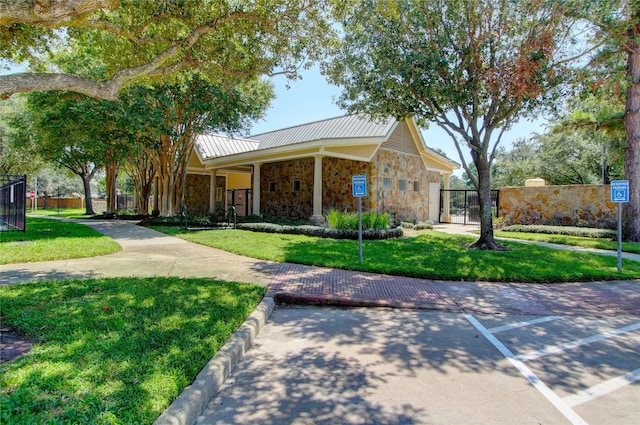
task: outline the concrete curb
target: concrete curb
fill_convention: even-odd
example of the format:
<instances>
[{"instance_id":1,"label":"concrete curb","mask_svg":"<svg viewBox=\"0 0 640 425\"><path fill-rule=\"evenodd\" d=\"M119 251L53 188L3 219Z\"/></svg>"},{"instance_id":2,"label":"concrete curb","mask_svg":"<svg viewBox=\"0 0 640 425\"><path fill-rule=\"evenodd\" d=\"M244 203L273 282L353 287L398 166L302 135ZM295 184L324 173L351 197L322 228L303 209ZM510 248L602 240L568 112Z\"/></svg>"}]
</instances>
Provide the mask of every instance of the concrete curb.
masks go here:
<instances>
[{"instance_id":1,"label":"concrete curb","mask_svg":"<svg viewBox=\"0 0 640 425\"><path fill-rule=\"evenodd\" d=\"M191 425L195 423L206 407L211 398L217 393L235 366L252 344L256 337L271 315L275 306L274 299L265 297L254 311L233 335L200 372L192 384L183 390L176 400L159 416L153 425Z\"/></svg>"}]
</instances>

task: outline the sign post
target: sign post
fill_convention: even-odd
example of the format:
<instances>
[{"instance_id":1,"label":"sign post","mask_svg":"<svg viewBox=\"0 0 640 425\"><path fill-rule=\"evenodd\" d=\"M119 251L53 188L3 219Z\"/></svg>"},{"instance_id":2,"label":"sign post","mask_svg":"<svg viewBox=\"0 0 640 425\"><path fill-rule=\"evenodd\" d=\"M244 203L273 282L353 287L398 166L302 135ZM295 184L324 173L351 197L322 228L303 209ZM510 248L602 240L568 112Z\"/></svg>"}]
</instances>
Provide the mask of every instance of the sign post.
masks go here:
<instances>
[{"instance_id":1,"label":"sign post","mask_svg":"<svg viewBox=\"0 0 640 425\"><path fill-rule=\"evenodd\" d=\"M362 238L362 208L361 204L362 200L362 197L366 196L368 191L367 186L367 180L365 175L353 175L352 178L352 195L357 198L358 206L358 211L359 229L358 233L359 237L359 260L361 264L363 261Z\"/></svg>"},{"instance_id":2,"label":"sign post","mask_svg":"<svg viewBox=\"0 0 640 425\"><path fill-rule=\"evenodd\" d=\"M618 243L617 250L618 268L618 272L622 272L622 250L621 246L622 240L622 203L629 203L629 180L613 180L611 183L611 202L618 203L618 222L617 235Z\"/></svg>"}]
</instances>

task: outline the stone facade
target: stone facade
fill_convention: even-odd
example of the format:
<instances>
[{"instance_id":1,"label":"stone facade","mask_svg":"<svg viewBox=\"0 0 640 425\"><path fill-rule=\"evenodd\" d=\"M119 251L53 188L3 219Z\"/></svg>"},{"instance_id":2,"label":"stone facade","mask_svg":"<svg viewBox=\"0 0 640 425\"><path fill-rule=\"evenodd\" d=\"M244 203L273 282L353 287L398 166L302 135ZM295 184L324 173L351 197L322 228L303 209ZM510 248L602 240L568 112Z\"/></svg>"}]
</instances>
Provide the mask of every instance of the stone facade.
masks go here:
<instances>
[{"instance_id":1,"label":"stone facade","mask_svg":"<svg viewBox=\"0 0 640 425\"><path fill-rule=\"evenodd\" d=\"M276 216L294 218L307 219L313 214L313 180L314 158L304 158L302 159L265 164L261 166L261 190L260 209L261 213Z\"/></svg>"},{"instance_id":2,"label":"stone facade","mask_svg":"<svg viewBox=\"0 0 640 425\"><path fill-rule=\"evenodd\" d=\"M371 210L390 213L398 221L406 220L413 221L427 221L429 216L429 182L440 183L440 173L426 170L421 158L417 156L388 150L380 149L372 162L370 197L369 207Z\"/></svg>"},{"instance_id":3,"label":"stone facade","mask_svg":"<svg viewBox=\"0 0 640 425\"><path fill-rule=\"evenodd\" d=\"M186 178L185 205L187 206L189 215L205 215L209 213L209 196L210 176L206 175L187 174Z\"/></svg>"},{"instance_id":4,"label":"stone facade","mask_svg":"<svg viewBox=\"0 0 640 425\"><path fill-rule=\"evenodd\" d=\"M352 175L366 175L369 182L370 180L370 174L371 164L366 162L328 157L323 158L323 159L323 196L322 203L324 216L332 209L340 211L357 211L357 198L353 197L352 190ZM374 192L369 188L370 194Z\"/></svg>"},{"instance_id":5,"label":"stone facade","mask_svg":"<svg viewBox=\"0 0 640 425\"><path fill-rule=\"evenodd\" d=\"M526 187L509 187L500 189L499 216L504 217L507 224L576 225L604 228L616 228L617 218L617 204L610 202L610 185L567 185L565 186Z\"/></svg>"},{"instance_id":6,"label":"stone facade","mask_svg":"<svg viewBox=\"0 0 640 425\"><path fill-rule=\"evenodd\" d=\"M353 197L351 184L353 175L367 175L369 188L369 196L365 198L363 209L389 213L397 220L426 221L429 216L429 182L440 183L440 176L438 172L426 171L420 156L380 149L371 163L331 157L323 157L323 175L322 196L323 214L327 214L329 210L357 211L357 198ZM285 217L307 219L311 217L313 210L313 176L314 158L264 164L261 168L261 212L266 214ZM390 184L385 187L385 180Z\"/></svg>"}]
</instances>

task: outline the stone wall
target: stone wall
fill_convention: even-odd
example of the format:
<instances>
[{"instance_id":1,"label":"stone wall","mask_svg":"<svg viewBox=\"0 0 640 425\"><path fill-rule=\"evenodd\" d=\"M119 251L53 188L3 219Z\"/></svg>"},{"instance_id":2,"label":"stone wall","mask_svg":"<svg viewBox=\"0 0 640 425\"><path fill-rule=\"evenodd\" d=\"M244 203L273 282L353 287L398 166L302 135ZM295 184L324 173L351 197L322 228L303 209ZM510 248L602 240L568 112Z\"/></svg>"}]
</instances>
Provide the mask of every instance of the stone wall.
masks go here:
<instances>
[{"instance_id":1,"label":"stone wall","mask_svg":"<svg viewBox=\"0 0 640 425\"><path fill-rule=\"evenodd\" d=\"M340 211L357 211L357 198L353 197L352 190L352 175L366 175L370 186L370 163L330 157L325 157L323 160L323 214L326 215L330 210L334 209ZM375 193L369 187L370 194Z\"/></svg>"},{"instance_id":2,"label":"stone wall","mask_svg":"<svg viewBox=\"0 0 640 425\"><path fill-rule=\"evenodd\" d=\"M429 219L429 182L440 183L440 173L426 170L421 157L388 150L380 149L376 155L372 164L370 196L369 206L371 210L392 213L396 220L425 221ZM405 184L404 190L400 187L401 179ZM385 188L385 178L389 184Z\"/></svg>"},{"instance_id":3,"label":"stone wall","mask_svg":"<svg viewBox=\"0 0 640 425\"><path fill-rule=\"evenodd\" d=\"M308 219L313 214L313 180L314 158L309 158L265 164L261 166L261 202L260 209L261 213L282 217ZM294 186L295 182L299 182L299 190ZM274 190L270 192L270 183L274 185Z\"/></svg>"},{"instance_id":4,"label":"stone wall","mask_svg":"<svg viewBox=\"0 0 640 425\"><path fill-rule=\"evenodd\" d=\"M209 212L209 196L210 176L206 175L187 174L186 180L185 203L188 209L188 214L193 216L202 215L207 215Z\"/></svg>"},{"instance_id":5,"label":"stone wall","mask_svg":"<svg viewBox=\"0 0 640 425\"><path fill-rule=\"evenodd\" d=\"M504 217L507 224L531 224L584 226L615 229L617 221L617 204L610 202L610 185L567 185L565 186L524 187L509 187L500 189L499 216Z\"/></svg>"}]
</instances>

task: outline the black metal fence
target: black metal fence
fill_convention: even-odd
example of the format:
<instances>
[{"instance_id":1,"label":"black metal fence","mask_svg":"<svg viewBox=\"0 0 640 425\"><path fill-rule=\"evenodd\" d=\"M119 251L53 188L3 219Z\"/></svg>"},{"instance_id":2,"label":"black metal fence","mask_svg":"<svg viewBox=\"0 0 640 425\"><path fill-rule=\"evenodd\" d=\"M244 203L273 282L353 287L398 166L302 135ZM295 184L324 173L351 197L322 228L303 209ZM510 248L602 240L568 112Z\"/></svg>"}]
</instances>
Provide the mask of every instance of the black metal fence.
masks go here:
<instances>
[{"instance_id":1,"label":"black metal fence","mask_svg":"<svg viewBox=\"0 0 640 425\"><path fill-rule=\"evenodd\" d=\"M6 175L0 175L0 203L1 207L0 214L0 231L26 231L26 175Z\"/></svg>"},{"instance_id":2,"label":"black metal fence","mask_svg":"<svg viewBox=\"0 0 640 425\"><path fill-rule=\"evenodd\" d=\"M439 222L444 222L460 224L480 224L480 207L478 194L476 190L446 190L442 189L440 192L440 204L441 206L439 218ZM492 206L492 215L497 218L499 199L499 190L491 190Z\"/></svg>"}]
</instances>

